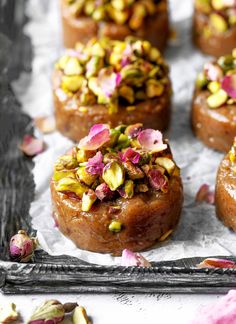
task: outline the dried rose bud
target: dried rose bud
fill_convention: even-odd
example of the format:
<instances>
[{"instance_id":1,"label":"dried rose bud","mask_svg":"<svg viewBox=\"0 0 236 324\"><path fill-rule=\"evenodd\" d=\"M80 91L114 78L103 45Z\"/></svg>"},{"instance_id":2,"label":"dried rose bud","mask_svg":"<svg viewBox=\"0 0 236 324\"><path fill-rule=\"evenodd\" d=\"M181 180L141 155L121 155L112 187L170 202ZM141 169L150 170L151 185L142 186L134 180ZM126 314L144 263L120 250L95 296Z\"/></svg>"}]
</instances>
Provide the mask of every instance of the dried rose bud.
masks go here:
<instances>
[{"instance_id":1,"label":"dried rose bud","mask_svg":"<svg viewBox=\"0 0 236 324\"><path fill-rule=\"evenodd\" d=\"M27 323L30 324L56 324L62 322L66 313L72 311L78 306L77 303L67 303L63 305L59 301L55 300L48 300L38 307L33 314L30 319Z\"/></svg>"},{"instance_id":2,"label":"dried rose bud","mask_svg":"<svg viewBox=\"0 0 236 324\"><path fill-rule=\"evenodd\" d=\"M143 257L140 253L135 253L127 249L124 249L122 253L121 265L124 266L130 266L147 267L151 267L151 266L150 262Z\"/></svg>"},{"instance_id":3,"label":"dried rose bud","mask_svg":"<svg viewBox=\"0 0 236 324\"><path fill-rule=\"evenodd\" d=\"M18 233L11 238L10 243L9 251L10 257L13 261L22 262L26 262L30 261L34 253L34 251L36 247L36 239L29 236L28 235L25 231L21 230Z\"/></svg>"},{"instance_id":4,"label":"dried rose bud","mask_svg":"<svg viewBox=\"0 0 236 324\"><path fill-rule=\"evenodd\" d=\"M235 268L236 266L235 262L234 262L230 260L225 259L209 258L205 258L201 263L196 266L199 268Z\"/></svg>"},{"instance_id":5,"label":"dried rose bud","mask_svg":"<svg viewBox=\"0 0 236 324\"><path fill-rule=\"evenodd\" d=\"M198 202L205 202L209 204L214 205L215 201L215 194L212 190L211 192L208 184L203 184L199 189L196 195L195 201Z\"/></svg>"}]
</instances>

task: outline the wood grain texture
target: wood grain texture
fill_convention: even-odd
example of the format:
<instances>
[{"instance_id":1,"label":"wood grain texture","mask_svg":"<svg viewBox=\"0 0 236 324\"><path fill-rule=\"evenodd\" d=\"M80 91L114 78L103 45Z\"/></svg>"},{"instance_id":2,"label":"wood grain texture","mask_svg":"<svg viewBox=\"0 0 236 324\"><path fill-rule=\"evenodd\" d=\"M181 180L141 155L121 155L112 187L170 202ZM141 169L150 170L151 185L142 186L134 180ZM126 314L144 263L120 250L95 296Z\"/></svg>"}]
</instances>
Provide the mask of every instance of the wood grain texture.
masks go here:
<instances>
[{"instance_id":1,"label":"wood grain texture","mask_svg":"<svg viewBox=\"0 0 236 324\"><path fill-rule=\"evenodd\" d=\"M133 267L101 266L87 263L72 257L64 256L53 257L42 251L37 251L32 263L24 264L10 262L8 256L8 246L9 238L19 229L23 228L32 233L29 211L30 204L34 197L34 186L33 177L31 172L33 165L31 160L23 156L18 147L24 134L33 132L30 116L23 114L9 84L14 79L18 77L22 71L29 71L31 66L32 52L30 41L23 33L23 27L26 21L24 14L25 0L10 0L6 1L0 0L0 132L0 264L0 290L7 294L62 293L119 293L123 292L132 293L225 293L231 288L236 288L236 269L197 269L196 265L204 258L193 258L155 263L149 269Z\"/></svg>"}]
</instances>

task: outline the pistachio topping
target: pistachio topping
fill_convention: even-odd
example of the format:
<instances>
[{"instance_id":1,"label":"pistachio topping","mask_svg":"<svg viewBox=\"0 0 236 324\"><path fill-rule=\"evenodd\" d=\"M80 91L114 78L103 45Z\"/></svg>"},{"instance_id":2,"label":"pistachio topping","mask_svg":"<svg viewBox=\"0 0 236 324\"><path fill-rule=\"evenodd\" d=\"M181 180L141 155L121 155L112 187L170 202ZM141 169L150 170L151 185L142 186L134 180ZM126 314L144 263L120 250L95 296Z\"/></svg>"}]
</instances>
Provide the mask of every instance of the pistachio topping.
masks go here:
<instances>
[{"instance_id":1,"label":"pistachio topping","mask_svg":"<svg viewBox=\"0 0 236 324\"><path fill-rule=\"evenodd\" d=\"M82 0L66 0L71 14L72 15L77 18L83 16L87 16L91 17L94 21L111 21L119 25L128 25L131 30L136 30L140 28L144 23L146 17L151 16L158 12L161 8L161 3L165 3L165 0L156 1L154 0L101 0L88 0L90 1Z\"/></svg>"},{"instance_id":2,"label":"pistachio topping","mask_svg":"<svg viewBox=\"0 0 236 324\"><path fill-rule=\"evenodd\" d=\"M147 194L159 191L165 194L169 189L168 185L170 177L179 175L179 170L173 160L167 144L163 143L163 139L162 134L158 131L150 129L143 129L142 124L129 125L129 126L122 125L112 129L107 125L99 124L93 126L90 130L89 135L82 139L77 146L72 149L70 154L64 155L57 160L54 166L53 180L55 184L55 190L71 198L81 200L81 210L84 212L89 212L94 204L98 204L104 201L112 201L119 209L119 202L115 200L120 198L131 199L137 194Z\"/></svg>"},{"instance_id":3,"label":"pistachio topping","mask_svg":"<svg viewBox=\"0 0 236 324\"><path fill-rule=\"evenodd\" d=\"M215 62L208 63L204 65L203 71L199 73L196 81L196 85L197 89L201 90L205 90L209 92L207 99L207 103L210 109L214 109L218 108L225 104L230 105L236 104L236 49L234 49L231 55L222 56Z\"/></svg>"},{"instance_id":4,"label":"pistachio topping","mask_svg":"<svg viewBox=\"0 0 236 324\"><path fill-rule=\"evenodd\" d=\"M209 17L209 18L206 22L203 32L203 34L206 38L210 37L213 33L224 33L228 31L231 27L236 26L236 6L234 0L195 0L195 7L197 11L202 13Z\"/></svg>"},{"instance_id":5,"label":"pistachio topping","mask_svg":"<svg viewBox=\"0 0 236 324\"><path fill-rule=\"evenodd\" d=\"M165 91L169 91L170 85L168 81L168 68L159 51L155 48L147 41L139 40L128 36L124 41L116 41L103 38L99 40L93 39L85 45L78 43L75 50L68 50L65 55L60 58L55 66L61 73L61 82L60 86L63 91L77 101L78 105L84 108L90 104L99 104L107 106L109 114L117 113L119 107L126 107L130 112L136 109L135 105L141 101L161 97ZM87 113L84 109L82 113Z\"/></svg>"}]
</instances>

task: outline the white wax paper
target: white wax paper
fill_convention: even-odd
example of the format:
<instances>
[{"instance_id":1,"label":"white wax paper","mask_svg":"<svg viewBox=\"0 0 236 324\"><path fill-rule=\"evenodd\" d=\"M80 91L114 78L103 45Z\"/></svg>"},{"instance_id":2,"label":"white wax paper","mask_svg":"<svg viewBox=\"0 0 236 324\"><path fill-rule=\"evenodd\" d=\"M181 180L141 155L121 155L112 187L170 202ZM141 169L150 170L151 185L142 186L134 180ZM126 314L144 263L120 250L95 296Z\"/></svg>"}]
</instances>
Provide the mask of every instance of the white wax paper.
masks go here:
<instances>
[{"instance_id":1,"label":"white wax paper","mask_svg":"<svg viewBox=\"0 0 236 324\"><path fill-rule=\"evenodd\" d=\"M205 147L193 136L190 126L190 114L191 100L196 73L209 58L201 54L191 46L191 28L192 0L170 0L172 24L177 33L177 39L171 42L165 55L170 65L174 91L172 122L171 127L167 135L169 139L177 163L182 170L185 200L181 221L177 229L171 239L154 247L143 254L149 261L171 260L185 257L219 255L234 255L236 250L236 235L229 230L216 218L214 206L203 203L195 204L195 195L201 185L206 182L214 188L216 171L223 155ZM61 39L60 17L58 5L59 0L29 0L27 10L30 21L25 27L26 34L31 38L34 50L33 69L31 74L22 74L18 80L13 83L16 94L22 105L24 111L33 117L52 114L53 110L50 77L54 62L63 50ZM80 250L55 227L51 214L51 205L49 187L49 182L54 161L69 148L74 144L57 132L43 137L48 146L47 150L34 159L35 165L33 172L36 185L35 199L31 206L30 212L33 226L38 232L38 236L41 247L51 255L58 255L65 254L77 257L89 262L100 264L120 264L120 258Z\"/></svg>"}]
</instances>

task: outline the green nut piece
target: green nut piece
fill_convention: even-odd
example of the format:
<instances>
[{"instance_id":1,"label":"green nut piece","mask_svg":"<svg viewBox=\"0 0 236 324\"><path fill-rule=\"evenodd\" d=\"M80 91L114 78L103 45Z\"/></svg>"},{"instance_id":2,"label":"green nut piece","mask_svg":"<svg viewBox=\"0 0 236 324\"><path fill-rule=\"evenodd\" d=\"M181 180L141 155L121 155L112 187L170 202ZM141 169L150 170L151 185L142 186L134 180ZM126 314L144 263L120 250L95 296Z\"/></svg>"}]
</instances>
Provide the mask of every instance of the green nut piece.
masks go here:
<instances>
[{"instance_id":1,"label":"green nut piece","mask_svg":"<svg viewBox=\"0 0 236 324\"><path fill-rule=\"evenodd\" d=\"M78 165L77 160L71 155L63 155L65 156L61 156L55 163L54 166L54 170L58 171L66 169L69 170L76 168Z\"/></svg>"},{"instance_id":2,"label":"green nut piece","mask_svg":"<svg viewBox=\"0 0 236 324\"><path fill-rule=\"evenodd\" d=\"M112 19L118 24L121 25L125 24L125 23L127 20L129 16L129 11L122 11L114 9L111 5L110 11L109 9L109 14Z\"/></svg>"},{"instance_id":3,"label":"green nut piece","mask_svg":"<svg viewBox=\"0 0 236 324\"><path fill-rule=\"evenodd\" d=\"M115 9L120 11L125 9L126 7L126 1L124 0L111 0L111 3L112 5Z\"/></svg>"},{"instance_id":4,"label":"green nut piece","mask_svg":"<svg viewBox=\"0 0 236 324\"><path fill-rule=\"evenodd\" d=\"M141 192L144 193L148 191L149 191L149 189L147 185L145 184L138 184L136 187L137 192Z\"/></svg>"},{"instance_id":5,"label":"green nut piece","mask_svg":"<svg viewBox=\"0 0 236 324\"><path fill-rule=\"evenodd\" d=\"M207 85L208 81L206 77L205 73L201 72L197 75L196 83L196 87L199 89L202 89Z\"/></svg>"},{"instance_id":6,"label":"green nut piece","mask_svg":"<svg viewBox=\"0 0 236 324\"><path fill-rule=\"evenodd\" d=\"M211 95L207 98L207 103L209 107L213 109L216 108L220 107L222 105L227 102L228 96L227 94L222 88L215 93Z\"/></svg>"},{"instance_id":7,"label":"green nut piece","mask_svg":"<svg viewBox=\"0 0 236 324\"><path fill-rule=\"evenodd\" d=\"M236 48L234 48L232 52L232 55L235 60L236 58Z\"/></svg>"},{"instance_id":8,"label":"green nut piece","mask_svg":"<svg viewBox=\"0 0 236 324\"><path fill-rule=\"evenodd\" d=\"M147 81L146 86L146 94L148 98L152 98L157 97L162 95L164 91L164 86L159 81L152 79L151 79Z\"/></svg>"},{"instance_id":9,"label":"green nut piece","mask_svg":"<svg viewBox=\"0 0 236 324\"><path fill-rule=\"evenodd\" d=\"M89 158L93 157L94 153L93 151L88 151L81 149L80 148L77 152L76 157L78 163L80 163L87 162Z\"/></svg>"},{"instance_id":10,"label":"green nut piece","mask_svg":"<svg viewBox=\"0 0 236 324\"><path fill-rule=\"evenodd\" d=\"M108 228L109 228L109 231L113 232L118 233L122 230L122 226L121 222L114 220L110 223L110 224Z\"/></svg>"},{"instance_id":11,"label":"green nut piece","mask_svg":"<svg viewBox=\"0 0 236 324\"><path fill-rule=\"evenodd\" d=\"M86 65L86 77L89 78L98 74L99 70L103 67L103 58L99 56L93 56L88 62Z\"/></svg>"},{"instance_id":12,"label":"green nut piece","mask_svg":"<svg viewBox=\"0 0 236 324\"><path fill-rule=\"evenodd\" d=\"M136 68L135 66L131 65L126 65L121 71L121 76L123 81L124 79L127 85L136 86L142 85L144 80L145 80L145 77L143 73L140 69L141 68Z\"/></svg>"},{"instance_id":13,"label":"green nut piece","mask_svg":"<svg viewBox=\"0 0 236 324\"><path fill-rule=\"evenodd\" d=\"M112 191L114 191L120 186L124 183L125 177L123 168L118 162L114 161L112 161L106 165L103 171L102 177L103 179Z\"/></svg>"},{"instance_id":14,"label":"green nut piece","mask_svg":"<svg viewBox=\"0 0 236 324\"><path fill-rule=\"evenodd\" d=\"M113 161L117 161L118 162L120 160L118 155L116 154L110 153L106 153L103 158L103 162L106 164Z\"/></svg>"},{"instance_id":15,"label":"green nut piece","mask_svg":"<svg viewBox=\"0 0 236 324\"><path fill-rule=\"evenodd\" d=\"M62 70L64 70L65 67L67 62L68 62L68 61L70 57L67 55L63 55L56 64L56 67Z\"/></svg>"},{"instance_id":16,"label":"green nut piece","mask_svg":"<svg viewBox=\"0 0 236 324\"><path fill-rule=\"evenodd\" d=\"M132 180L128 180L124 182L126 183L124 185L125 197L127 198L132 198L134 194L134 182Z\"/></svg>"},{"instance_id":17,"label":"green nut piece","mask_svg":"<svg viewBox=\"0 0 236 324\"><path fill-rule=\"evenodd\" d=\"M211 2L214 9L217 10L221 10L225 8L225 4L224 0L212 0Z\"/></svg>"},{"instance_id":18,"label":"green nut piece","mask_svg":"<svg viewBox=\"0 0 236 324\"><path fill-rule=\"evenodd\" d=\"M92 0L86 0L85 2L84 11L86 15L91 16L95 9L95 2Z\"/></svg>"},{"instance_id":19,"label":"green nut piece","mask_svg":"<svg viewBox=\"0 0 236 324\"><path fill-rule=\"evenodd\" d=\"M223 56L219 58L217 62L220 67L226 72L234 68L234 57L231 55L225 55L227 56Z\"/></svg>"},{"instance_id":20,"label":"green nut piece","mask_svg":"<svg viewBox=\"0 0 236 324\"><path fill-rule=\"evenodd\" d=\"M75 193L79 198L82 198L83 194L89 189L88 187L81 183L77 180L73 178L69 178L69 177L67 178L63 178L59 180L56 186L56 191L62 192L66 191Z\"/></svg>"},{"instance_id":21,"label":"green nut piece","mask_svg":"<svg viewBox=\"0 0 236 324\"><path fill-rule=\"evenodd\" d=\"M173 172L175 168L175 163L171 159L164 157L159 157L155 160L155 164L156 163L160 166L164 168L168 173L169 174L171 175Z\"/></svg>"},{"instance_id":22,"label":"green nut piece","mask_svg":"<svg viewBox=\"0 0 236 324\"><path fill-rule=\"evenodd\" d=\"M109 102L108 107L108 112L109 114L113 114L118 112L118 103L116 100L114 101Z\"/></svg>"},{"instance_id":23,"label":"green nut piece","mask_svg":"<svg viewBox=\"0 0 236 324\"><path fill-rule=\"evenodd\" d=\"M92 175L90 174L86 171L86 167L81 167L76 171L76 175L80 181L84 183L89 186L91 186L96 179L97 178L96 175Z\"/></svg>"},{"instance_id":24,"label":"green nut piece","mask_svg":"<svg viewBox=\"0 0 236 324\"><path fill-rule=\"evenodd\" d=\"M156 62L161 56L161 54L159 50L153 47L152 49L151 47L149 54L149 58L152 62Z\"/></svg>"},{"instance_id":25,"label":"green nut piece","mask_svg":"<svg viewBox=\"0 0 236 324\"><path fill-rule=\"evenodd\" d=\"M87 315L85 308L81 306L77 306L74 310L72 318L73 322L73 324L89 324L90 322Z\"/></svg>"},{"instance_id":26,"label":"green nut piece","mask_svg":"<svg viewBox=\"0 0 236 324\"><path fill-rule=\"evenodd\" d=\"M219 33L223 33L227 31L228 29L228 25L226 21L221 15L216 13L212 13L209 17L210 22L210 26L217 32Z\"/></svg>"},{"instance_id":27,"label":"green nut piece","mask_svg":"<svg viewBox=\"0 0 236 324\"><path fill-rule=\"evenodd\" d=\"M206 14L211 12L211 5L210 0L196 0L195 3L196 9L202 12L206 13Z\"/></svg>"},{"instance_id":28,"label":"green nut piece","mask_svg":"<svg viewBox=\"0 0 236 324\"><path fill-rule=\"evenodd\" d=\"M213 81L208 84L208 88L211 93L215 93L219 91L221 87L220 83L216 81Z\"/></svg>"},{"instance_id":29,"label":"green nut piece","mask_svg":"<svg viewBox=\"0 0 236 324\"><path fill-rule=\"evenodd\" d=\"M127 174L131 180L135 180L144 178L144 173L139 167L135 166L132 162L128 161L123 163L124 167Z\"/></svg>"},{"instance_id":30,"label":"green nut piece","mask_svg":"<svg viewBox=\"0 0 236 324\"><path fill-rule=\"evenodd\" d=\"M131 29L135 30L139 29L142 25L145 17L147 13L146 14L146 10L145 5L144 5L141 3L136 3L133 8L133 12L132 16L131 16L129 21L129 25Z\"/></svg>"},{"instance_id":31,"label":"green nut piece","mask_svg":"<svg viewBox=\"0 0 236 324\"><path fill-rule=\"evenodd\" d=\"M63 90L65 91L69 91L74 92L78 91L81 87L83 83L84 78L81 76L63 76L62 79L62 83L61 85Z\"/></svg>"},{"instance_id":32,"label":"green nut piece","mask_svg":"<svg viewBox=\"0 0 236 324\"><path fill-rule=\"evenodd\" d=\"M91 56L97 56L104 57L105 55L106 54L104 49L99 42L97 42L92 46L91 51Z\"/></svg>"},{"instance_id":33,"label":"green nut piece","mask_svg":"<svg viewBox=\"0 0 236 324\"><path fill-rule=\"evenodd\" d=\"M110 132L110 140L107 145L110 147L112 147L116 146L117 143L120 135L121 135L121 132L119 130L115 129L111 129Z\"/></svg>"},{"instance_id":34,"label":"green nut piece","mask_svg":"<svg viewBox=\"0 0 236 324\"><path fill-rule=\"evenodd\" d=\"M53 176L53 180L58 181L61 179L66 177L75 178L75 176L74 172L67 170L63 170L59 171L55 170Z\"/></svg>"},{"instance_id":35,"label":"green nut piece","mask_svg":"<svg viewBox=\"0 0 236 324\"><path fill-rule=\"evenodd\" d=\"M77 58L73 57L69 57L64 67L64 71L65 75L70 76L75 75L79 75L83 73L83 69L79 62Z\"/></svg>"},{"instance_id":36,"label":"green nut piece","mask_svg":"<svg viewBox=\"0 0 236 324\"><path fill-rule=\"evenodd\" d=\"M233 26L236 25L236 14L232 15L229 17L229 24Z\"/></svg>"},{"instance_id":37,"label":"green nut piece","mask_svg":"<svg viewBox=\"0 0 236 324\"><path fill-rule=\"evenodd\" d=\"M90 189L89 188L88 192L83 193L82 200L82 208L81 206L82 211L86 212L90 211L91 208L94 203L97 199L97 197L94 191Z\"/></svg>"},{"instance_id":38,"label":"green nut piece","mask_svg":"<svg viewBox=\"0 0 236 324\"><path fill-rule=\"evenodd\" d=\"M117 149L121 150L122 149L129 147L130 143L130 141L127 135L123 134L120 134L120 135L117 142Z\"/></svg>"},{"instance_id":39,"label":"green nut piece","mask_svg":"<svg viewBox=\"0 0 236 324\"><path fill-rule=\"evenodd\" d=\"M119 88L119 95L125 99L131 104L134 103L135 98L135 94L133 89L131 87L124 85Z\"/></svg>"},{"instance_id":40,"label":"green nut piece","mask_svg":"<svg viewBox=\"0 0 236 324\"><path fill-rule=\"evenodd\" d=\"M100 7L97 7L94 11L92 15L92 18L97 21L105 20L104 19L106 14L105 9L103 6L98 6Z\"/></svg>"}]
</instances>

